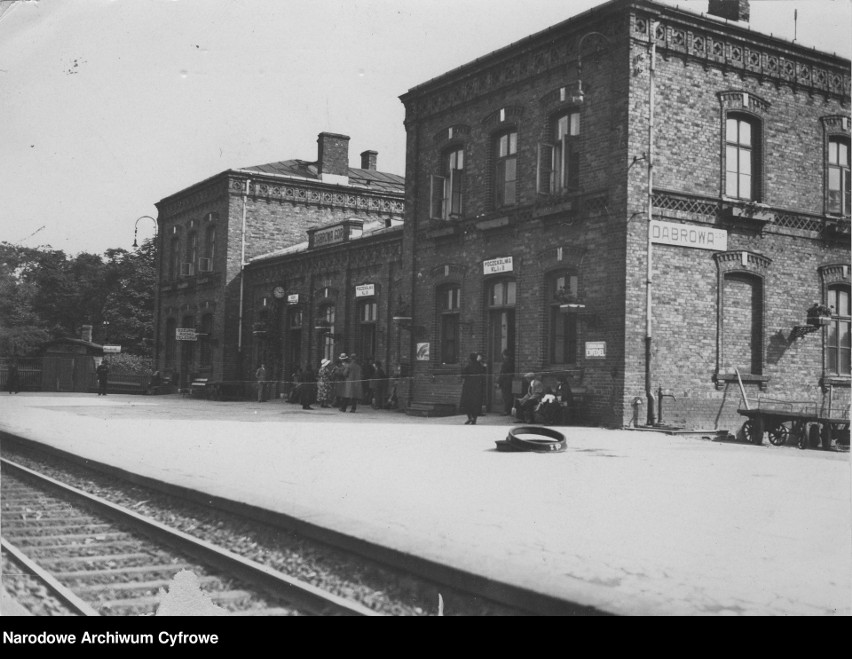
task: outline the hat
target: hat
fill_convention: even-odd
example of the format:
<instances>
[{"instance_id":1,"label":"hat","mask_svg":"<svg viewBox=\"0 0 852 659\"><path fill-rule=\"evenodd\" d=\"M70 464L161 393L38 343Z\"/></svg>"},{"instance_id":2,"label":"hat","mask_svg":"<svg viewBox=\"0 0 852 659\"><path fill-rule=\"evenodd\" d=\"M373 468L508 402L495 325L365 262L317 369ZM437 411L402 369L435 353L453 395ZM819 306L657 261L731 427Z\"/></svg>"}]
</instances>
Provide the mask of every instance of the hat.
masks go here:
<instances>
[{"instance_id":1,"label":"hat","mask_svg":"<svg viewBox=\"0 0 852 659\"><path fill-rule=\"evenodd\" d=\"M323 368L330 364L330 360L326 358L323 358L321 362L321 368Z\"/></svg>"},{"instance_id":2,"label":"hat","mask_svg":"<svg viewBox=\"0 0 852 659\"><path fill-rule=\"evenodd\" d=\"M342 361L344 360L348 360L349 358L349 356L345 353L341 353L338 359Z\"/></svg>"},{"instance_id":3,"label":"hat","mask_svg":"<svg viewBox=\"0 0 852 659\"><path fill-rule=\"evenodd\" d=\"M526 379L532 379L535 377L535 373L531 372L529 372L523 375L523 377Z\"/></svg>"}]
</instances>

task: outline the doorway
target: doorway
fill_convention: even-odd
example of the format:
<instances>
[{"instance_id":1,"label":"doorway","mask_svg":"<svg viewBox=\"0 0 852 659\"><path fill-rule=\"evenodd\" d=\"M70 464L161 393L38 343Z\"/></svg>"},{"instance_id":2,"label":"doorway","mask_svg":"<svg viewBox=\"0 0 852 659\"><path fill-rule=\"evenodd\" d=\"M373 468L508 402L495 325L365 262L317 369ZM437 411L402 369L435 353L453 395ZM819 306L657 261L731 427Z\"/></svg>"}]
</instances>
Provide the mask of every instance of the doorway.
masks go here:
<instances>
[{"instance_id":1,"label":"doorway","mask_svg":"<svg viewBox=\"0 0 852 659\"><path fill-rule=\"evenodd\" d=\"M486 409L490 412L502 412L502 396L495 386L503 361L503 351L508 349L515 355L516 323L515 313L516 299L516 282L511 279L489 281L487 289L487 306L488 310L486 359L488 372L486 391Z\"/></svg>"}]
</instances>

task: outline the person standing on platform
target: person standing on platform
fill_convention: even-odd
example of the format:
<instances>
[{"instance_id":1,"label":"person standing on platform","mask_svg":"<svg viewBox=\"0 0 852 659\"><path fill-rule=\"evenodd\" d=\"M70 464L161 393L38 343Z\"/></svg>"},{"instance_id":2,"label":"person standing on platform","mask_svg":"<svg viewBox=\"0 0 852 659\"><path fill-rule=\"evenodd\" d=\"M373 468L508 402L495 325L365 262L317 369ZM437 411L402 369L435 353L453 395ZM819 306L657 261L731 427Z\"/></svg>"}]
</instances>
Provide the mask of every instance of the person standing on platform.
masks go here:
<instances>
[{"instance_id":1,"label":"person standing on platform","mask_svg":"<svg viewBox=\"0 0 852 659\"><path fill-rule=\"evenodd\" d=\"M512 389L512 385L515 368L514 359L510 350L505 348L502 354L503 358L498 379L498 385L501 391L503 405L504 415L510 415L514 400Z\"/></svg>"},{"instance_id":2,"label":"person standing on platform","mask_svg":"<svg viewBox=\"0 0 852 659\"><path fill-rule=\"evenodd\" d=\"M343 364L343 373L344 379L342 389L342 406L339 408L341 412L346 412L348 407L350 407L349 411L354 413L357 409L357 405L363 394L362 385L361 367L355 354L348 356L344 354L340 356Z\"/></svg>"},{"instance_id":3,"label":"person standing on platform","mask_svg":"<svg viewBox=\"0 0 852 659\"><path fill-rule=\"evenodd\" d=\"M334 397L332 377L332 365L330 359L324 358L321 362L317 377L318 384L317 389L317 401L321 408L327 408L334 403Z\"/></svg>"},{"instance_id":4,"label":"person standing on platform","mask_svg":"<svg viewBox=\"0 0 852 659\"><path fill-rule=\"evenodd\" d=\"M316 378L311 368L310 367L306 367L303 373L303 380L302 382L299 401L303 410L314 410L311 406L315 399L315 386Z\"/></svg>"},{"instance_id":5,"label":"person standing on platform","mask_svg":"<svg viewBox=\"0 0 852 659\"><path fill-rule=\"evenodd\" d=\"M460 410L468 416L465 425L475 425L482 412L482 408L485 397L485 379L486 369L482 362L482 356L478 353L471 353L467 364L463 367L461 375L462 383L462 390L460 404Z\"/></svg>"},{"instance_id":6,"label":"person standing on platform","mask_svg":"<svg viewBox=\"0 0 852 659\"><path fill-rule=\"evenodd\" d=\"M19 393L20 385L20 380L18 368L16 363L12 361L9 365L7 376L7 383L9 394L15 394Z\"/></svg>"},{"instance_id":7,"label":"person standing on platform","mask_svg":"<svg viewBox=\"0 0 852 659\"><path fill-rule=\"evenodd\" d=\"M257 402L265 402L265 391L266 371L265 366L262 362L256 371L257 391Z\"/></svg>"},{"instance_id":8,"label":"person standing on platform","mask_svg":"<svg viewBox=\"0 0 852 659\"><path fill-rule=\"evenodd\" d=\"M384 409L386 402L387 388L388 384L387 375L382 366L381 361L374 361L374 374L373 409Z\"/></svg>"},{"instance_id":9,"label":"person standing on platform","mask_svg":"<svg viewBox=\"0 0 852 659\"><path fill-rule=\"evenodd\" d=\"M96 369L96 373L98 382L98 395L107 396L107 391L109 368L106 360L102 360Z\"/></svg>"}]
</instances>

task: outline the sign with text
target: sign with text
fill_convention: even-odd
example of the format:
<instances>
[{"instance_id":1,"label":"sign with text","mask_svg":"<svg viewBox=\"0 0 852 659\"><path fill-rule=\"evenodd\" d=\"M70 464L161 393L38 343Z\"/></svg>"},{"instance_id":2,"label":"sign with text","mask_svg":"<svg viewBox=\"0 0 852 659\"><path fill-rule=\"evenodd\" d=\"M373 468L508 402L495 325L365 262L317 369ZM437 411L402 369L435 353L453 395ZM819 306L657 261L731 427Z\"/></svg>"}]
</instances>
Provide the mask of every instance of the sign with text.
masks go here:
<instances>
[{"instance_id":1,"label":"sign with text","mask_svg":"<svg viewBox=\"0 0 852 659\"><path fill-rule=\"evenodd\" d=\"M176 328L176 340L181 341L197 341L197 334L194 328Z\"/></svg>"},{"instance_id":2,"label":"sign with text","mask_svg":"<svg viewBox=\"0 0 852 659\"><path fill-rule=\"evenodd\" d=\"M299 294L291 294L287 296L287 303L292 305L299 304Z\"/></svg>"},{"instance_id":3,"label":"sign with text","mask_svg":"<svg viewBox=\"0 0 852 659\"><path fill-rule=\"evenodd\" d=\"M355 286L355 293L356 297L367 297L375 295L375 284L364 284Z\"/></svg>"},{"instance_id":4,"label":"sign with text","mask_svg":"<svg viewBox=\"0 0 852 659\"><path fill-rule=\"evenodd\" d=\"M656 220L652 220L650 225L651 241L655 243L719 251L727 251L727 231L704 226L686 225Z\"/></svg>"},{"instance_id":5,"label":"sign with text","mask_svg":"<svg viewBox=\"0 0 852 659\"><path fill-rule=\"evenodd\" d=\"M606 357L606 341L587 341L585 344L585 356L587 359L602 358Z\"/></svg>"},{"instance_id":6,"label":"sign with text","mask_svg":"<svg viewBox=\"0 0 852 659\"><path fill-rule=\"evenodd\" d=\"M483 262L483 274L487 275L505 272L511 272L513 269L513 257L509 256L510 257L503 257L487 260Z\"/></svg>"},{"instance_id":7,"label":"sign with text","mask_svg":"<svg viewBox=\"0 0 852 659\"><path fill-rule=\"evenodd\" d=\"M316 231L313 236L313 247L317 247L327 245L343 242L344 238L344 226L336 226L325 229Z\"/></svg>"},{"instance_id":8,"label":"sign with text","mask_svg":"<svg viewBox=\"0 0 852 659\"><path fill-rule=\"evenodd\" d=\"M105 354L111 353L115 354L121 352L121 345L103 345L102 348Z\"/></svg>"}]
</instances>

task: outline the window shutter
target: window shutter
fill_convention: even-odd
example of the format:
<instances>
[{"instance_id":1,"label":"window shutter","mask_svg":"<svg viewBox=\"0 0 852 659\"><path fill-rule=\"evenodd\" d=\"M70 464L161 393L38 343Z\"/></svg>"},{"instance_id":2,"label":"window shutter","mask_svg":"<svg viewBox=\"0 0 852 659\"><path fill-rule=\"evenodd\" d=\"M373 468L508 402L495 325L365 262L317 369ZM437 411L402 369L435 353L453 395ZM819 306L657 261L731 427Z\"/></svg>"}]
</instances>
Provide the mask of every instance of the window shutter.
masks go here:
<instances>
[{"instance_id":1,"label":"window shutter","mask_svg":"<svg viewBox=\"0 0 852 659\"><path fill-rule=\"evenodd\" d=\"M463 213L464 183L465 182L463 169L456 169L451 171L450 199L448 200L449 206L449 215L461 216Z\"/></svg>"},{"instance_id":2,"label":"window shutter","mask_svg":"<svg viewBox=\"0 0 852 659\"><path fill-rule=\"evenodd\" d=\"M436 219L440 220L445 219L444 210L444 201L445 177L436 175L431 175L430 180L430 219Z\"/></svg>"},{"instance_id":3,"label":"window shutter","mask_svg":"<svg viewBox=\"0 0 852 659\"><path fill-rule=\"evenodd\" d=\"M562 138L566 141L563 148L563 152L566 160L565 165L566 172L565 177L565 188L575 190L579 188L579 165L580 161L579 154L579 150L577 146L577 138L570 139Z\"/></svg>"},{"instance_id":4,"label":"window shutter","mask_svg":"<svg viewBox=\"0 0 852 659\"><path fill-rule=\"evenodd\" d=\"M537 187L537 194L551 195L553 191L552 184L553 146L545 143L538 143L538 150Z\"/></svg>"}]
</instances>

